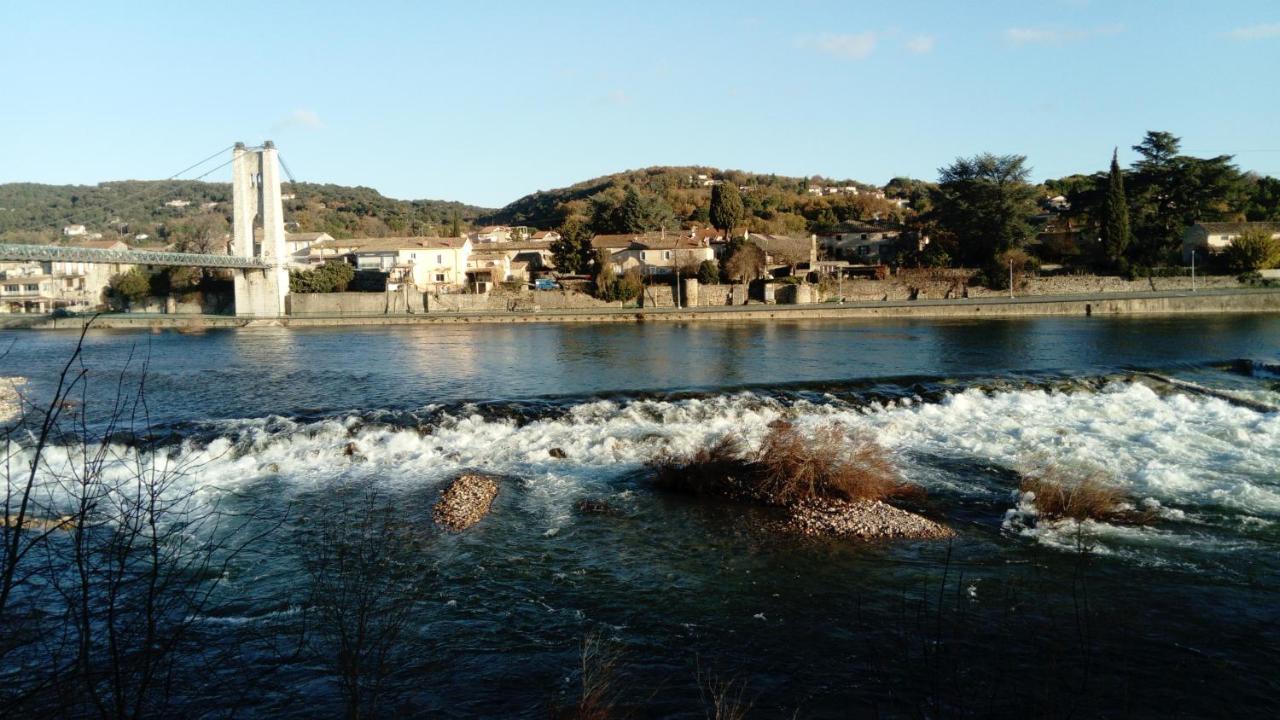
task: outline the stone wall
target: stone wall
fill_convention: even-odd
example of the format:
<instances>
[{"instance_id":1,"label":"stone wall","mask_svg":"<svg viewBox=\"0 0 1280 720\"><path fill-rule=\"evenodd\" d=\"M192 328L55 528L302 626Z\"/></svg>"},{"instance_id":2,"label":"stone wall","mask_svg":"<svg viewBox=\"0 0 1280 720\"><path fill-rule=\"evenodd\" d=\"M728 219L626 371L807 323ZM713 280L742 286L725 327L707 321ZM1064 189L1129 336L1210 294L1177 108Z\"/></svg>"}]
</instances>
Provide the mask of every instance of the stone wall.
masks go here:
<instances>
[{"instance_id":1,"label":"stone wall","mask_svg":"<svg viewBox=\"0 0 1280 720\"><path fill-rule=\"evenodd\" d=\"M712 285L699 285L697 300L697 307L708 307L745 304L748 296L748 286L744 284L716 284Z\"/></svg>"},{"instance_id":2,"label":"stone wall","mask_svg":"<svg viewBox=\"0 0 1280 720\"><path fill-rule=\"evenodd\" d=\"M849 302L869 302L890 300L1008 297L1008 290L997 290L967 285L972 272L963 270L919 271L903 270L896 276L883 280L861 279L844 279L838 286L829 280L817 300L832 299L840 294ZM1062 276L1030 277L1017 279L1016 296L1037 296L1191 290L1191 277L1177 277L1130 280L1114 276ZM1234 276L1196 277L1195 287L1199 289L1235 288L1240 287Z\"/></svg>"},{"instance_id":3,"label":"stone wall","mask_svg":"<svg viewBox=\"0 0 1280 720\"><path fill-rule=\"evenodd\" d=\"M291 316L352 315L387 314L389 306L389 293L370 293L345 292L341 293L293 293L288 296L288 311ZM402 304L400 312L406 312Z\"/></svg>"},{"instance_id":4,"label":"stone wall","mask_svg":"<svg viewBox=\"0 0 1280 720\"><path fill-rule=\"evenodd\" d=\"M544 310L575 310L624 307L622 302L608 302L597 299L587 294L570 290L513 290L497 289L487 294L446 294L427 296L427 311L433 313L456 312L530 312Z\"/></svg>"}]
</instances>

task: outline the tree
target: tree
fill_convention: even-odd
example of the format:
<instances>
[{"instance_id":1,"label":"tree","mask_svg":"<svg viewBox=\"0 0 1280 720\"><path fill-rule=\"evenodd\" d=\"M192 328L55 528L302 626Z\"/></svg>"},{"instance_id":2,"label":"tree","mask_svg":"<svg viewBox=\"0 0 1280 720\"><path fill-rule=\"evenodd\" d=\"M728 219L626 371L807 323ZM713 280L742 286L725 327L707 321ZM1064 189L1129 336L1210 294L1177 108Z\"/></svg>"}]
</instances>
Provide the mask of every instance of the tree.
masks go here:
<instances>
[{"instance_id":1,"label":"tree","mask_svg":"<svg viewBox=\"0 0 1280 720\"><path fill-rule=\"evenodd\" d=\"M698 267L697 276L699 283L703 285L711 285L718 284L720 280L720 270L718 264L713 260L704 260Z\"/></svg>"},{"instance_id":2,"label":"tree","mask_svg":"<svg viewBox=\"0 0 1280 720\"><path fill-rule=\"evenodd\" d=\"M1246 219L1250 221L1280 221L1280 179L1266 176L1254 179L1246 209Z\"/></svg>"},{"instance_id":3,"label":"tree","mask_svg":"<svg viewBox=\"0 0 1280 720\"><path fill-rule=\"evenodd\" d=\"M723 231L726 239L732 236L733 229L742 223L745 213L741 197L736 186L726 181L722 181L712 187L710 214L710 219L715 228Z\"/></svg>"},{"instance_id":4,"label":"tree","mask_svg":"<svg viewBox=\"0 0 1280 720\"><path fill-rule=\"evenodd\" d=\"M589 269L593 253L591 243L592 234L586 222L576 216L569 216L559 228L560 238L551 244L551 248L554 264L557 271L567 274L577 274L585 272Z\"/></svg>"},{"instance_id":5,"label":"tree","mask_svg":"<svg viewBox=\"0 0 1280 720\"><path fill-rule=\"evenodd\" d=\"M764 253L757 245L742 238L736 238L728 242L721 264L723 277L730 282L746 282L759 278L766 267L766 259Z\"/></svg>"},{"instance_id":6,"label":"tree","mask_svg":"<svg viewBox=\"0 0 1280 720\"><path fill-rule=\"evenodd\" d=\"M939 228L955 238L960 262L965 265L983 267L992 264L997 255L1023 244L1032 232L1028 219L1036 212L1036 190L1027 182L1030 170L1026 165L1026 157L1019 155L996 155L985 153L971 158L959 158L951 165L939 170L939 185L934 194L934 216Z\"/></svg>"},{"instance_id":7,"label":"tree","mask_svg":"<svg viewBox=\"0 0 1280 720\"><path fill-rule=\"evenodd\" d=\"M1232 157L1226 154L1208 159L1179 155L1181 139L1167 132L1147 131L1143 141L1132 147L1141 157L1133 166L1134 186L1131 198L1134 241L1130 259L1140 264L1151 266L1172 262L1178 253L1184 228L1196 222L1237 219L1247 197L1248 188L1239 170L1231 163Z\"/></svg>"},{"instance_id":8,"label":"tree","mask_svg":"<svg viewBox=\"0 0 1280 720\"><path fill-rule=\"evenodd\" d=\"M136 267L126 272L115 275L109 281L109 290L112 295L122 300L128 305L133 305L141 301L149 295L151 290L150 278L146 272L140 268Z\"/></svg>"},{"instance_id":9,"label":"tree","mask_svg":"<svg viewBox=\"0 0 1280 720\"><path fill-rule=\"evenodd\" d=\"M617 229L622 233L641 233L647 230L645 207L638 192L634 186L628 186L622 203L618 210Z\"/></svg>"},{"instance_id":10,"label":"tree","mask_svg":"<svg viewBox=\"0 0 1280 720\"><path fill-rule=\"evenodd\" d=\"M1119 166L1117 151L1113 151L1113 156L1108 179L1108 190L1103 200L1100 230L1100 238L1105 258L1112 268L1123 271L1127 265L1127 252L1131 237L1130 233L1128 204L1124 189L1123 175Z\"/></svg>"},{"instance_id":11,"label":"tree","mask_svg":"<svg viewBox=\"0 0 1280 720\"><path fill-rule=\"evenodd\" d=\"M449 237L457 238L461 236L461 227L459 215L456 209L452 211L451 215L449 231Z\"/></svg>"},{"instance_id":12,"label":"tree","mask_svg":"<svg viewBox=\"0 0 1280 720\"><path fill-rule=\"evenodd\" d=\"M227 252L227 243L228 223L224 216L217 214L204 214L177 223L165 231L167 236L173 243L174 249L179 252L210 254L222 254Z\"/></svg>"},{"instance_id":13,"label":"tree","mask_svg":"<svg viewBox=\"0 0 1280 720\"><path fill-rule=\"evenodd\" d=\"M1273 238L1270 230L1248 230L1233 239L1223 252L1225 262L1234 272L1251 272L1276 266L1280 261L1280 242Z\"/></svg>"}]
</instances>

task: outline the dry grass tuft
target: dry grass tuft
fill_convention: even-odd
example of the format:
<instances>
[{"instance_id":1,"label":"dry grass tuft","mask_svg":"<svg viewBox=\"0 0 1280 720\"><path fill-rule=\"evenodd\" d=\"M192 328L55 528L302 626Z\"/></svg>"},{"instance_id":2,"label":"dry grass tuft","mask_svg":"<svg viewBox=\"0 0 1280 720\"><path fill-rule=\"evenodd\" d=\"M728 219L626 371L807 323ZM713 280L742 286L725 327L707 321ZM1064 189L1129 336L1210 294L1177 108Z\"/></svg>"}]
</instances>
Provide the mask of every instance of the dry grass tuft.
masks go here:
<instances>
[{"instance_id":1,"label":"dry grass tuft","mask_svg":"<svg viewBox=\"0 0 1280 720\"><path fill-rule=\"evenodd\" d=\"M1114 485L1103 472L1073 473L1054 466L1048 466L1024 475L1020 485L1021 492L1033 494L1032 502L1041 518L1050 520L1069 519L1077 521L1092 520L1117 524L1148 524L1154 520L1154 512L1136 510L1131 497L1122 489Z\"/></svg>"},{"instance_id":2,"label":"dry grass tuft","mask_svg":"<svg viewBox=\"0 0 1280 720\"><path fill-rule=\"evenodd\" d=\"M925 491L902 481L883 447L867 437L853 436L835 426L826 426L807 436L790 423L774 422L758 453L751 455L732 436L724 436L711 445L686 456L664 454L650 462L658 487L701 495L720 495L754 500L774 505L787 506L814 500L882 500L890 498L921 499Z\"/></svg>"},{"instance_id":3,"label":"dry grass tuft","mask_svg":"<svg viewBox=\"0 0 1280 720\"><path fill-rule=\"evenodd\" d=\"M620 656L619 650L596 635L589 635L583 639L580 658L581 693L576 703L553 714L562 720L606 720L620 716L619 693L615 680L616 671Z\"/></svg>"}]
</instances>

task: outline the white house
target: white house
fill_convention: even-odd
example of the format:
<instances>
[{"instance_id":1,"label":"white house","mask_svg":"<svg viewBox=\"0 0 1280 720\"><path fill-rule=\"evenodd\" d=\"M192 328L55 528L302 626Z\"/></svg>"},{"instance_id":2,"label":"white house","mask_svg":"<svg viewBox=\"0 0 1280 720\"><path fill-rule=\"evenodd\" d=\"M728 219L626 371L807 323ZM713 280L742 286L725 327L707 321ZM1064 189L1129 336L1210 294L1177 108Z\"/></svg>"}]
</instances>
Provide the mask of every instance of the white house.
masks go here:
<instances>
[{"instance_id":1,"label":"white house","mask_svg":"<svg viewBox=\"0 0 1280 720\"><path fill-rule=\"evenodd\" d=\"M506 226L485 226L472 234L472 240L477 244L489 243L510 242L513 240L513 228Z\"/></svg>"},{"instance_id":2,"label":"white house","mask_svg":"<svg viewBox=\"0 0 1280 720\"><path fill-rule=\"evenodd\" d=\"M1280 239L1280 222L1203 222L1189 226L1184 233L1182 241L1182 257L1184 263L1190 264L1193 253L1201 256L1218 254L1230 246L1233 240L1248 231L1264 231L1269 233L1272 238Z\"/></svg>"},{"instance_id":3,"label":"white house","mask_svg":"<svg viewBox=\"0 0 1280 720\"><path fill-rule=\"evenodd\" d=\"M97 308L103 302L103 292L114 275L131 269L134 265L119 263L109 264L72 261L41 261L26 263L0 263L0 312L46 313L61 308L80 310ZM78 243L77 247L111 250L127 250L129 246L119 241L87 241Z\"/></svg>"},{"instance_id":4,"label":"white house","mask_svg":"<svg viewBox=\"0 0 1280 720\"><path fill-rule=\"evenodd\" d=\"M87 231L85 225L81 224L72 225L64 226L61 233L66 237L72 237L85 235Z\"/></svg>"},{"instance_id":5,"label":"white house","mask_svg":"<svg viewBox=\"0 0 1280 720\"><path fill-rule=\"evenodd\" d=\"M468 238L410 237L368 239L352 252L358 270L376 270L388 273L389 288L404 283L411 283L420 290L435 292L451 292L461 290L465 285L468 260L472 250L472 242Z\"/></svg>"}]
</instances>

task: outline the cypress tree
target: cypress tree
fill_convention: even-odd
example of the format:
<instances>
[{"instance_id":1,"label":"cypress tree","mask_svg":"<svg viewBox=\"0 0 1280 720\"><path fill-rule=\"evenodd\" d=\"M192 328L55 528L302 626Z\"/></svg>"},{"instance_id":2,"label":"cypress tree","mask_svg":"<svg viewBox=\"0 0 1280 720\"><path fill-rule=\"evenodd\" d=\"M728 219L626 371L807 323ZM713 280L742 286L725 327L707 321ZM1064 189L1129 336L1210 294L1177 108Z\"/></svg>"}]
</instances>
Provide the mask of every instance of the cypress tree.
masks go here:
<instances>
[{"instance_id":1,"label":"cypress tree","mask_svg":"<svg viewBox=\"0 0 1280 720\"><path fill-rule=\"evenodd\" d=\"M744 207L740 195L736 186L726 180L722 180L712 188L710 212L711 222L715 228L724 231L726 240L731 237L733 229L742 222L744 215Z\"/></svg>"},{"instance_id":2,"label":"cypress tree","mask_svg":"<svg viewBox=\"0 0 1280 720\"><path fill-rule=\"evenodd\" d=\"M1123 271L1127 265L1127 252L1130 244L1131 236L1128 205L1125 193L1122 173L1118 164L1117 154L1114 150L1108 181L1108 188L1103 200L1101 219L1100 238L1107 262L1115 269Z\"/></svg>"}]
</instances>

